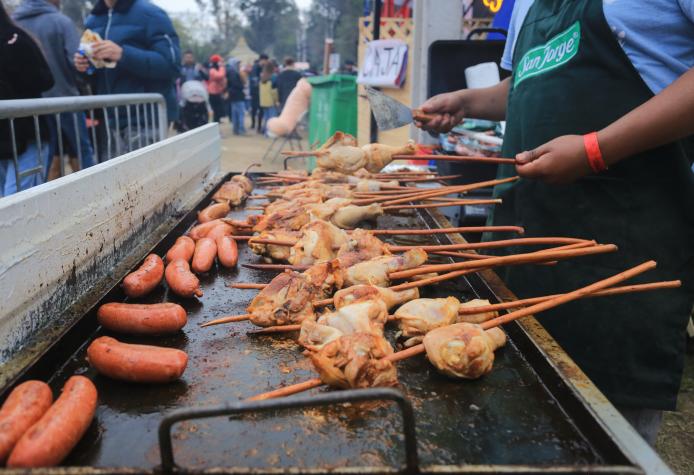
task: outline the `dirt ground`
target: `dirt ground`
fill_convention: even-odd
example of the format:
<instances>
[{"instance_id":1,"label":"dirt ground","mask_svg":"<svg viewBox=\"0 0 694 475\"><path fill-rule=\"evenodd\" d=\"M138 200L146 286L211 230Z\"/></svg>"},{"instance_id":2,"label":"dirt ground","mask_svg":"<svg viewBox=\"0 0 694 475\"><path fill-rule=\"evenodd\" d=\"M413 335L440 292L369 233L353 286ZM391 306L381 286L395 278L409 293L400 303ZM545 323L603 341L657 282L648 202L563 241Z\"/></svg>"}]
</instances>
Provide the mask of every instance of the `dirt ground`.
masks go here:
<instances>
[{"instance_id":1,"label":"dirt ground","mask_svg":"<svg viewBox=\"0 0 694 475\"><path fill-rule=\"evenodd\" d=\"M663 425L656 444L657 451L674 472L680 475L687 475L694 474L694 342L689 341L685 370L678 400L678 407L676 412L669 412L665 414Z\"/></svg>"},{"instance_id":2,"label":"dirt ground","mask_svg":"<svg viewBox=\"0 0 694 475\"><path fill-rule=\"evenodd\" d=\"M679 475L689 475L694 474L694 343L690 342L684 378L676 412L669 412L665 414L664 421L656 446L658 452L667 464ZM277 171L283 169L283 161L282 157L272 155L262 159L273 140L258 134L254 131L248 131L245 136L234 136L231 132L228 122L221 125L222 139L222 170L227 171L243 171L250 163L261 163L261 168L254 168L254 171ZM300 166L301 162L292 160L291 167ZM305 140L302 147L306 148Z\"/></svg>"},{"instance_id":3,"label":"dirt ground","mask_svg":"<svg viewBox=\"0 0 694 475\"><path fill-rule=\"evenodd\" d=\"M273 153L268 153L263 160L269 147L273 144L273 140L255 132L249 128L249 124L247 121L247 135L239 136L233 135L228 122L221 124L222 146L222 170L238 172L242 171L249 165L253 163L261 163L261 167L252 169L256 172L261 171L266 172L283 170L283 157ZM293 168L302 165L301 159L294 159L289 162ZM274 150L278 150L282 140L278 140L274 145ZM306 140L301 145L306 149ZM284 149L289 150L288 144Z\"/></svg>"}]
</instances>

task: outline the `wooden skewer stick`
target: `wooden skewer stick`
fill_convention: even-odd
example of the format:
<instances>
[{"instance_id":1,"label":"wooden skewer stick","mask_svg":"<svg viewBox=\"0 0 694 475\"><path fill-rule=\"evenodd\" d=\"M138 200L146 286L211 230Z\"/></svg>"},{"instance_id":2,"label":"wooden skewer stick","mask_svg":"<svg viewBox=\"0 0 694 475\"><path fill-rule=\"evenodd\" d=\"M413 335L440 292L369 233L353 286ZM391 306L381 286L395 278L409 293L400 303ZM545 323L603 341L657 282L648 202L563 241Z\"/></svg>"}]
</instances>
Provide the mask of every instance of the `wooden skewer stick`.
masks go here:
<instances>
[{"instance_id":1,"label":"wooden skewer stick","mask_svg":"<svg viewBox=\"0 0 694 475\"><path fill-rule=\"evenodd\" d=\"M591 242L587 240L576 238L554 237L538 237L536 238L522 238L491 241L476 243L449 244L439 245L410 245L406 246L388 245L388 249L392 252L401 252L416 249L421 249L428 252L480 249L484 249L497 248L509 246L533 245L569 244ZM256 237L249 240L253 243L270 245L291 247L295 245L297 241L282 240L276 239L265 239Z\"/></svg>"},{"instance_id":2,"label":"wooden skewer stick","mask_svg":"<svg viewBox=\"0 0 694 475\"><path fill-rule=\"evenodd\" d=\"M477 268L482 267L492 267L523 264L534 262L560 260L576 257L612 252L617 251L617 246L612 244L607 244L575 249L517 254L470 261L460 262L449 264L443 264L423 266L413 269L395 272L389 274L389 279L402 279L412 277L416 275L437 272L445 272Z\"/></svg>"},{"instance_id":3,"label":"wooden skewer stick","mask_svg":"<svg viewBox=\"0 0 694 475\"><path fill-rule=\"evenodd\" d=\"M524 234L524 228L516 226L472 226L470 227L436 228L430 229L378 229L368 230L375 235L419 235L442 234L465 233L502 232L511 232L520 234ZM257 236L241 235L233 235L232 238L238 241L247 241ZM455 253L448 254L447 251L431 251L441 255L449 255L455 257L459 254ZM347 231L348 235L351 231Z\"/></svg>"},{"instance_id":4,"label":"wooden skewer stick","mask_svg":"<svg viewBox=\"0 0 694 475\"><path fill-rule=\"evenodd\" d=\"M204 327L222 324L227 323L245 321L250 318L251 314L241 314L243 315L238 315L223 317L210 321L204 323L199 326Z\"/></svg>"},{"instance_id":5,"label":"wooden skewer stick","mask_svg":"<svg viewBox=\"0 0 694 475\"><path fill-rule=\"evenodd\" d=\"M502 232L511 232L520 234L524 234L524 228L517 226L472 226L468 227L437 228L431 229L378 229L370 230L371 233L375 235L422 235L437 234L460 233Z\"/></svg>"},{"instance_id":6,"label":"wooden skewer stick","mask_svg":"<svg viewBox=\"0 0 694 475\"><path fill-rule=\"evenodd\" d=\"M444 202L404 205L385 206L381 208L385 211L408 209L419 209L443 207L469 205L492 204L502 204L502 199L471 199L469 200L456 200Z\"/></svg>"},{"instance_id":7,"label":"wooden skewer stick","mask_svg":"<svg viewBox=\"0 0 694 475\"><path fill-rule=\"evenodd\" d=\"M242 264L243 267L256 270L287 270L302 271L306 270L311 267L307 265L278 264Z\"/></svg>"},{"instance_id":8,"label":"wooden skewer stick","mask_svg":"<svg viewBox=\"0 0 694 475\"><path fill-rule=\"evenodd\" d=\"M233 283L228 285L228 287L237 289L254 290L261 290L265 288L268 284L248 283Z\"/></svg>"},{"instance_id":9,"label":"wooden skewer stick","mask_svg":"<svg viewBox=\"0 0 694 475\"><path fill-rule=\"evenodd\" d=\"M408 160L415 159L417 160L422 159L444 161L471 162L484 162L492 164L515 164L517 160L510 158L503 158L480 156L467 156L426 154L424 155L394 155L393 160L401 159Z\"/></svg>"},{"instance_id":10,"label":"wooden skewer stick","mask_svg":"<svg viewBox=\"0 0 694 475\"><path fill-rule=\"evenodd\" d=\"M547 310L613 286L619 283L642 273L655 267L655 261L649 261L616 275L587 286L511 313L484 322L479 326L485 330L531 315ZM323 385L322 381L318 377L310 380L251 397L249 400L262 400L292 395ZM388 355L384 359L394 362L425 353L425 348L423 343L404 350Z\"/></svg>"},{"instance_id":11,"label":"wooden skewer stick","mask_svg":"<svg viewBox=\"0 0 694 475\"><path fill-rule=\"evenodd\" d=\"M601 297L631 293L637 293L655 290L677 288L681 287L681 280L674 280L614 287L583 296L582 298L586 298ZM514 308L518 308L543 302L550 299L560 296L565 294L556 294L552 295L536 297L476 307L464 307L459 309L458 313L461 315L469 315L484 312L503 310Z\"/></svg>"},{"instance_id":12,"label":"wooden skewer stick","mask_svg":"<svg viewBox=\"0 0 694 475\"><path fill-rule=\"evenodd\" d=\"M554 237L535 237L533 238L520 238L481 242L477 243L470 243L435 245L413 246L401 246L389 245L388 249L393 252L401 252L419 248L427 252L436 251L448 251L478 249L489 249L516 246L539 245L569 244L591 242L587 240L578 238Z\"/></svg>"},{"instance_id":13,"label":"wooden skewer stick","mask_svg":"<svg viewBox=\"0 0 694 475\"><path fill-rule=\"evenodd\" d=\"M400 198L393 200L386 200L382 198L376 198L364 200L354 200L352 204L363 205L381 201L384 206L400 204L409 202L424 198L428 198L433 197L456 193L462 193L476 189L492 187L501 184L517 181L520 177L516 176L503 179L492 180L465 185L443 187L416 193L407 194Z\"/></svg>"}]
</instances>

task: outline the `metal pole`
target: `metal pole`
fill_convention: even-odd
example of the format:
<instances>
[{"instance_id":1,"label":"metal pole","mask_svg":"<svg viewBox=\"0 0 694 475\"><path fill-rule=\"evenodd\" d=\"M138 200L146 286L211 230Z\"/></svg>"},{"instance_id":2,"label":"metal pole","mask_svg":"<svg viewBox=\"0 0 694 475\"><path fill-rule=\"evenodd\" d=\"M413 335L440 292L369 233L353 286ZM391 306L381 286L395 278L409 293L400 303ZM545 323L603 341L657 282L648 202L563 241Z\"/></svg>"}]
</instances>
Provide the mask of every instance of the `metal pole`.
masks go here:
<instances>
[{"instance_id":1,"label":"metal pole","mask_svg":"<svg viewBox=\"0 0 694 475\"><path fill-rule=\"evenodd\" d=\"M64 151L63 146L62 133L61 114L59 113L55 115L56 123L56 128L58 144L58 154L60 173L61 177L65 176L65 172Z\"/></svg>"},{"instance_id":2,"label":"metal pole","mask_svg":"<svg viewBox=\"0 0 694 475\"><path fill-rule=\"evenodd\" d=\"M114 108L115 120L115 141L116 155L119 156L121 155L120 147L121 143L120 137L120 133L119 110L119 106L115 106Z\"/></svg>"},{"instance_id":3,"label":"metal pole","mask_svg":"<svg viewBox=\"0 0 694 475\"><path fill-rule=\"evenodd\" d=\"M12 145L14 168L17 191L19 190L20 176L19 172L19 168L17 148L16 140L14 123L14 119L9 119L10 127L10 132ZM3 193L4 195L4 188Z\"/></svg>"},{"instance_id":4,"label":"metal pole","mask_svg":"<svg viewBox=\"0 0 694 475\"><path fill-rule=\"evenodd\" d=\"M94 119L94 113L93 109L90 109L89 112L91 122L92 134L93 145L94 147L94 152L97 162L101 162L100 158L99 160L98 148L96 130L96 123Z\"/></svg>"},{"instance_id":5,"label":"metal pole","mask_svg":"<svg viewBox=\"0 0 694 475\"><path fill-rule=\"evenodd\" d=\"M166 104L163 100L157 103L157 107L159 119L158 125L159 129L160 140L164 140L167 136L168 130L168 124L167 109Z\"/></svg>"},{"instance_id":6,"label":"metal pole","mask_svg":"<svg viewBox=\"0 0 694 475\"><path fill-rule=\"evenodd\" d=\"M381 14L382 0L375 0L374 5L373 18L373 28L372 41L380 39L380 30ZM370 142L375 144L378 140L378 130L374 115L371 112L370 123Z\"/></svg>"},{"instance_id":7,"label":"metal pole","mask_svg":"<svg viewBox=\"0 0 694 475\"><path fill-rule=\"evenodd\" d=\"M77 164L78 170L72 170L77 171L82 169L82 160L81 139L79 127L79 120L85 120L85 117L83 113L80 113L80 117L78 120L78 113L74 112L72 114L73 119L73 123L75 131L76 145L78 162ZM98 158L96 156L92 158L98 162ZM88 140L88 136L84 138Z\"/></svg>"},{"instance_id":8,"label":"metal pole","mask_svg":"<svg viewBox=\"0 0 694 475\"><path fill-rule=\"evenodd\" d=\"M131 106L126 106L127 125L126 132L127 146L128 152L132 152L132 144L130 140L130 138L132 135L131 114Z\"/></svg>"},{"instance_id":9,"label":"metal pole","mask_svg":"<svg viewBox=\"0 0 694 475\"><path fill-rule=\"evenodd\" d=\"M104 120L106 135L106 159L109 160L111 159L111 132L110 123L108 117L107 110L104 106L102 109Z\"/></svg>"},{"instance_id":10,"label":"metal pole","mask_svg":"<svg viewBox=\"0 0 694 475\"><path fill-rule=\"evenodd\" d=\"M140 109L139 104L135 104L136 110L136 120L137 130L138 148L141 148L142 146L141 126L140 121ZM128 140L132 140L129 137Z\"/></svg>"}]
</instances>

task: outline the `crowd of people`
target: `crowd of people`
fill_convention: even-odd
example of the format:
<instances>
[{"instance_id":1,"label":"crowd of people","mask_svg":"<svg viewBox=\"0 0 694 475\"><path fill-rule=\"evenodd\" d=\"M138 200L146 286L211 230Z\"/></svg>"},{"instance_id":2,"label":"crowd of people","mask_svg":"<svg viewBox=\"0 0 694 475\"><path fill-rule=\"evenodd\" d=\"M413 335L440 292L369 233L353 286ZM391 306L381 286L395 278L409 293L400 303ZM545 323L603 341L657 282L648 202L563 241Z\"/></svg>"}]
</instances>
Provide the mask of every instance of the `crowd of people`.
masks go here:
<instances>
[{"instance_id":1,"label":"crowd of people","mask_svg":"<svg viewBox=\"0 0 694 475\"><path fill-rule=\"evenodd\" d=\"M296 67L295 59L288 57L284 59L282 66L265 54L261 54L251 65L244 65L236 58L230 58L225 62L221 55L214 53L206 64L197 63L192 51L185 51L178 84L181 109L178 131L189 130L207 122L207 116L201 109L199 95L194 98L189 97L188 91L205 89L207 93L207 101L214 121L222 123L228 119L235 135L243 135L247 133L245 125L247 113L250 117L250 128L260 134L266 134L266 121L278 115L284 106L287 98L303 75Z\"/></svg>"},{"instance_id":2,"label":"crowd of people","mask_svg":"<svg viewBox=\"0 0 694 475\"><path fill-rule=\"evenodd\" d=\"M0 100L74 96L90 94L159 93L167 100L167 122L179 131L186 131L213 120L222 123L230 121L234 135L246 134L245 118L250 115L250 128L264 135L267 121L279 114L289 94L303 74L296 69L294 58L285 58L281 66L265 54L260 54L253 64L242 65L237 59L214 54L203 64L198 62L191 51L181 52L178 35L165 10L146 0L97 0L84 26L100 37L87 54L81 44L77 26L60 11L60 0L24 0L11 14L0 0ZM38 138L32 117L14 120L14 142L8 120L0 121L0 197L60 176L62 157L58 157L60 147L68 158L72 170L86 168L105 159L103 146L96 150L90 138L92 126L97 137L108 133L120 150L129 150L151 140L145 134L155 134L154 128L127 127L125 108L119 108L119 120L103 121L99 117L92 123L83 112L41 117ZM17 187L13 158L16 154L21 178ZM94 68L99 62L107 62L116 67ZM27 173L43 167L43 173ZM109 122L110 130L106 131L103 122Z\"/></svg>"}]
</instances>

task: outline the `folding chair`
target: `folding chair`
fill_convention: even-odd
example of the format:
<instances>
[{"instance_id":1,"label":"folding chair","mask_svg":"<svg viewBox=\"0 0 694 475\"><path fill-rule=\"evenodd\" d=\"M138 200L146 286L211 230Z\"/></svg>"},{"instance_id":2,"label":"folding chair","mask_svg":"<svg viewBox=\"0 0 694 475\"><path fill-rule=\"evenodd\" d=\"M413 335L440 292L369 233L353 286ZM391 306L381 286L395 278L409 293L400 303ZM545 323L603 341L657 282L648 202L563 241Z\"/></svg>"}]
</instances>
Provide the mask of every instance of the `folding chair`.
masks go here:
<instances>
[{"instance_id":1,"label":"folding chair","mask_svg":"<svg viewBox=\"0 0 694 475\"><path fill-rule=\"evenodd\" d=\"M295 126L288 134L281 136L276 136L265 152L262 158L262 161L269 157L271 161L275 161L280 155L286 144L289 144L290 150L303 150L301 142L302 141L302 137L299 132L300 128L305 130L307 127L307 121L308 113L306 110L299 118ZM279 143L279 145L275 150L275 145Z\"/></svg>"}]
</instances>

